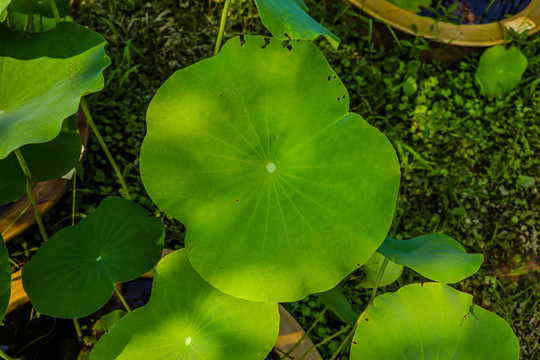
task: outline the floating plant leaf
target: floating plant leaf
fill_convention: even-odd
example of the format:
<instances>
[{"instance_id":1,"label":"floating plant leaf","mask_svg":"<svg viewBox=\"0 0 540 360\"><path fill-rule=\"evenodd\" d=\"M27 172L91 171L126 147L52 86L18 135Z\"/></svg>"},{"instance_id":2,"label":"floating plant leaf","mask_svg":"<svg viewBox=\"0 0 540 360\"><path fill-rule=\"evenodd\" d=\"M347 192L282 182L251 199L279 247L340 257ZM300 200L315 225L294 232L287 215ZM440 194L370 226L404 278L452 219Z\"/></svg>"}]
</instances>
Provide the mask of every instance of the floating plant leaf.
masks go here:
<instances>
[{"instance_id":1,"label":"floating plant leaf","mask_svg":"<svg viewBox=\"0 0 540 360\"><path fill-rule=\"evenodd\" d=\"M443 234L430 234L407 240L398 240L387 237L381 246L377 251L396 263L411 268L429 279L445 283L454 283L462 280L472 275L477 272L483 262L483 255L467 253L463 247L455 240L450 237Z\"/></svg>"},{"instance_id":2,"label":"floating plant leaf","mask_svg":"<svg viewBox=\"0 0 540 360\"><path fill-rule=\"evenodd\" d=\"M40 15L47 18L54 18L54 16L51 9L50 0L32 0L32 12L35 14ZM24 14L28 14L28 0L11 0L10 10ZM59 12L60 17L64 17L69 15L70 10L69 1L65 0L55 0L55 3Z\"/></svg>"},{"instance_id":3,"label":"floating plant leaf","mask_svg":"<svg viewBox=\"0 0 540 360\"><path fill-rule=\"evenodd\" d=\"M93 313L106 303L113 293L115 283L128 281L138 277L152 268L159 259L162 253L164 232L163 226L159 219L150 216L148 211L129 200L112 197L103 200L97 209L75 226L64 228L49 239L23 268L22 272L23 286L36 310L43 314L63 318L80 318Z\"/></svg>"},{"instance_id":4,"label":"floating plant leaf","mask_svg":"<svg viewBox=\"0 0 540 360\"><path fill-rule=\"evenodd\" d=\"M405 10L415 13L417 13L421 11L425 8L432 5L432 0L387 0L391 3Z\"/></svg>"},{"instance_id":5,"label":"floating plant leaf","mask_svg":"<svg viewBox=\"0 0 540 360\"><path fill-rule=\"evenodd\" d=\"M149 195L157 206L187 226L186 246L190 249L189 258L196 271L211 284L226 293L245 299L259 301L296 301L311 293L326 291L338 284L345 276L369 259L383 240L391 222L399 183L399 168L396 154L387 138L358 115L350 112L347 90L314 44L307 41L292 42L292 49L282 48L282 41L247 35L243 40L237 37L230 40L218 55L176 72L161 87L150 104L147 115L148 131L141 150L141 176Z\"/></svg>"},{"instance_id":6,"label":"floating plant leaf","mask_svg":"<svg viewBox=\"0 0 540 360\"><path fill-rule=\"evenodd\" d=\"M27 163L35 183L42 181L61 177L74 168L81 154L81 142L79 132L67 129L61 131L57 137L47 143L26 145L21 147L21 151ZM0 204L8 203L16 200L26 193L26 180L15 154L11 153L7 158L0 160Z\"/></svg>"},{"instance_id":7,"label":"floating plant leaf","mask_svg":"<svg viewBox=\"0 0 540 360\"><path fill-rule=\"evenodd\" d=\"M11 1L12 0L0 0L0 14L1 16L5 9L6 10ZM3 21L3 19L0 19L1 20Z\"/></svg>"},{"instance_id":8,"label":"floating plant leaf","mask_svg":"<svg viewBox=\"0 0 540 360\"><path fill-rule=\"evenodd\" d=\"M385 258L384 256L377 252L358 270L362 272L363 277L358 284L360 287L369 288L373 288L376 284L376 280L382 264ZM392 283L398 279L401 275L403 271L403 266L398 265L391 261L389 261L384 272L380 282L378 285L380 287L388 285Z\"/></svg>"},{"instance_id":9,"label":"floating plant leaf","mask_svg":"<svg viewBox=\"0 0 540 360\"><path fill-rule=\"evenodd\" d=\"M104 84L102 70L111 63L104 51L105 41L102 36L72 22L60 22L54 30L45 33L31 34L20 31L13 31L0 23L0 109L0 159L4 158L13 150L27 144L47 142L58 135L63 120L76 112L81 96L100 90Z\"/></svg>"},{"instance_id":10,"label":"floating plant leaf","mask_svg":"<svg viewBox=\"0 0 540 360\"><path fill-rule=\"evenodd\" d=\"M349 301L342 292L340 288L334 287L328 291L321 293L317 294L323 304L327 307L336 315L349 326L353 327L358 319L358 315L353 310Z\"/></svg>"},{"instance_id":11,"label":"floating plant leaf","mask_svg":"<svg viewBox=\"0 0 540 360\"><path fill-rule=\"evenodd\" d=\"M251 302L232 297L220 292L212 287L193 270L187 258L187 250L181 249L167 256L160 261L157 267L150 300L147 305L124 316L95 346L90 356L90 360L106 360L110 359L123 360L170 359L215 360L230 359L241 360L264 359L270 352L278 336L279 324L279 316L277 304Z\"/></svg>"},{"instance_id":12,"label":"floating plant leaf","mask_svg":"<svg viewBox=\"0 0 540 360\"><path fill-rule=\"evenodd\" d=\"M490 97L494 97L508 92L514 89L519 85L522 75L527 67L527 59L518 48L514 47L506 49L504 45L499 45L487 49L481 56L475 75L478 84L480 85L481 93Z\"/></svg>"},{"instance_id":13,"label":"floating plant leaf","mask_svg":"<svg viewBox=\"0 0 540 360\"><path fill-rule=\"evenodd\" d=\"M517 360L519 356L519 346L517 338L508 324L499 316L473 304L471 295L460 292L446 285L438 283L424 283L404 286L394 293L388 293L377 297L364 320L359 324L353 339L350 360L371 359L480 359Z\"/></svg>"},{"instance_id":14,"label":"floating plant leaf","mask_svg":"<svg viewBox=\"0 0 540 360\"><path fill-rule=\"evenodd\" d=\"M9 254L3 238L0 233L0 323L1 323L6 312L9 304L11 289L11 266L9 260Z\"/></svg>"},{"instance_id":15,"label":"floating plant leaf","mask_svg":"<svg viewBox=\"0 0 540 360\"><path fill-rule=\"evenodd\" d=\"M339 38L312 18L306 13L307 9L303 0L255 0L263 25L267 28L274 37L280 40L295 39L312 40L322 35L328 40L334 49L338 48L340 42Z\"/></svg>"}]
</instances>

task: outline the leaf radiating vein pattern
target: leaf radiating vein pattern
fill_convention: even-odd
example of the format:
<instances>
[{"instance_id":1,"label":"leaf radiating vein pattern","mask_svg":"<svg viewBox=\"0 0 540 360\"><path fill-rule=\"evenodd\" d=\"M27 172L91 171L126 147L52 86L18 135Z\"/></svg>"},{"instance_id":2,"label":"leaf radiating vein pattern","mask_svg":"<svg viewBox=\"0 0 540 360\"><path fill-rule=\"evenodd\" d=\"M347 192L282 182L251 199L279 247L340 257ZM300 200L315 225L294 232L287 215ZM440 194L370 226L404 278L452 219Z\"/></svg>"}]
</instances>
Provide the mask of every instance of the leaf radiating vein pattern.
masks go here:
<instances>
[{"instance_id":1,"label":"leaf radiating vein pattern","mask_svg":"<svg viewBox=\"0 0 540 360\"><path fill-rule=\"evenodd\" d=\"M91 354L90 360L107 360L111 359L124 360L171 359L214 360L230 359L241 360L263 359L271 350L276 340L279 329L279 316L277 304L245 301L222 293L209 285L193 270L187 258L187 249L181 249L163 258L158 265L154 279L151 298L147 305L123 317L96 345Z\"/></svg>"},{"instance_id":2,"label":"leaf radiating vein pattern","mask_svg":"<svg viewBox=\"0 0 540 360\"><path fill-rule=\"evenodd\" d=\"M147 115L148 131L141 150L141 177L148 193L159 208L187 226L186 246L190 249L189 258L195 270L213 286L228 294L253 301L296 301L309 294L328 290L370 257L382 242L391 223L399 181L399 168L396 155L387 138L356 114L350 113L347 90L316 46L307 41L292 41L287 49L280 40L247 35L242 42L239 37L229 40L218 55L176 72L163 84L150 104Z\"/></svg>"}]
</instances>

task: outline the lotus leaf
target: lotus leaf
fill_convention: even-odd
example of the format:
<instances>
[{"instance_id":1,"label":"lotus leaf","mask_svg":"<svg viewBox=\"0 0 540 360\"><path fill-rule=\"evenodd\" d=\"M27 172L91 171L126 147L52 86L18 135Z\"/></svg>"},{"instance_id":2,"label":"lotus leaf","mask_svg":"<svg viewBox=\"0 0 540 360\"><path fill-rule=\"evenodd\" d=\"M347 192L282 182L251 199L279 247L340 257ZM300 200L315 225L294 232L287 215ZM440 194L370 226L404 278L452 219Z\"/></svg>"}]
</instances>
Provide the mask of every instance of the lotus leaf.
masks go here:
<instances>
[{"instance_id":1,"label":"lotus leaf","mask_svg":"<svg viewBox=\"0 0 540 360\"><path fill-rule=\"evenodd\" d=\"M264 359L272 349L278 335L279 325L279 316L277 304L251 302L232 297L220 292L206 283L192 268L187 258L187 250L182 249L167 256L160 261L157 267L150 300L147 305L124 316L95 346L90 356L90 360L106 360L111 359L124 360L168 359L219 360L228 359L243 360Z\"/></svg>"},{"instance_id":2,"label":"lotus leaf","mask_svg":"<svg viewBox=\"0 0 540 360\"><path fill-rule=\"evenodd\" d=\"M334 49L338 48L340 41L338 37L317 22L306 13L307 9L303 0L255 0L263 25L269 30L272 36L280 40L295 39L312 40L322 35L328 40Z\"/></svg>"},{"instance_id":3,"label":"lotus leaf","mask_svg":"<svg viewBox=\"0 0 540 360\"><path fill-rule=\"evenodd\" d=\"M72 22L60 22L54 30L45 33L33 34L8 29L4 24L0 25L0 159L4 158L12 151L26 144L47 142L58 136L63 120L76 112L81 96L103 89L104 82L102 70L111 63L104 51L105 41L102 36Z\"/></svg>"},{"instance_id":4,"label":"lotus leaf","mask_svg":"<svg viewBox=\"0 0 540 360\"><path fill-rule=\"evenodd\" d=\"M499 360L517 360L519 356L519 346L517 338L508 324L499 316L473 304L473 297L440 283L424 283L404 286L394 293L387 293L376 298L366 317L358 326L354 336L351 351L351 360L370 359L377 360L402 359L491 359L495 356Z\"/></svg>"},{"instance_id":5,"label":"lotus leaf","mask_svg":"<svg viewBox=\"0 0 540 360\"><path fill-rule=\"evenodd\" d=\"M483 262L483 254L468 254L463 247L455 240L443 234L436 233L422 236L407 240L398 240L387 237L381 246L377 251L396 263L411 268L429 279L445 283L453 283L458 282L472 275L478 271Z\"/></svg>"},{"instance_id":6,"label":"lotus leaf","mask_svg":"<svg viewBox=\"0 0 540 360\"><path fill-rule=\"evenodd\" d=\"M81 142L79 132L67 129L66 131L62 130L56 138L46 143L25 145L20 149L27 163L35 183L46 180L62 177L75 167L80 156L81 152ZM15 154L11 153L7 158L0 160L0 204L7 203L14 201L26 193L26 180Z\"/></svg>"},{"instance_id":7,"label":"lotus leaf","mask_svg":"<svg viewBox=\"0 0 540 360\"><path fill-rule=\"evenodd\" d=\"M519 85L521 78L527 67L527 59L518 48L514 47L506 49L504 45L499 45L487 49L481 56L475 77L480 87L482 94L490 97L494 97L508 92L514 89Z\"/></svg>"},{"instance_id":8,"label":"lotus leaf","mask_svg":"<svg viewBox=\"0 0 540 360\"><path fill-rule=\"evenodd\" d=\"M47 18L54 18L49 0L32 0L32 10L33 14L40 15ZM28 14L28 4L27 0L11 0L10 10L24 14ZM65 0L55 0L56 5L59 12L60 17L64 17L69 15L70 10L69 1Z\"/></svg>"},{"instance_id":9,"label":"lotus leaf","mask_svg":"<svg viewBox=\"0 0 540 360\"><path fill-rule=\"evenodd\" d=\"M7 310L9 304L11 289L11 268L9 260L9 256L8 251L3 238L0 233L0 322L1 322Z\"/></svg>"},{"instance_id":10,"label":"lotus leaf","mask_svg":"<svg viewBox=\"0 0 540 360\"><path fill-rule=\"evenodd\" d=\"M5 9L6 10L11 1L12 0L0 0L0 14L1 16ZM3 21L3 19L0 19L1 20Z\"/></svg>"},{"instance_id":11,"label":"lotus leaf","mask_svg":"<svg viewBox=\"0 0 540 360\"><path fill-rule=\"evenodd\" d=\"M152 268L160 258L163 248L164 228L159 219L153 217L143 208L129 200L113 197L103 200L97 209L75 226L64 228L48 240L22 269L23 286L33 305L40 313L61 318L80 318L93 313L106 303L113 293L115 283L129 281L143 274Z\"/></svg>"},{"instance_id":12,"label":"lotus leaf","mask_svg":"<svg viewBox=\"0 0 540 360\"><path fill-rule=\"evenodd\" d=\"M322 293L317 294L323 304L327 307L344 322L351 327L355 325L358 315L353 310L350 303L343 293L339 287L335 287L330 290Z\"/></svg>"},{"instance_id":13,"label":"lotus leaf","mask_svg":"<svg viewBox=\"0 0 540 360\"><path fill-rule=\"evenodd\" d=\"M377 252L359 269L361 271L363 276L358 285L365 288L371 288L375 287L378 274L385 257ZM401 275L403 271L403 266L398 265L391 261L389 261L378 286L382 287L390 284L397 280Z\"/></svg>"},{"instance_id":14,"label":"lotus leaf","mask_svg":"<svg viewBox=\"0 0 540 360\"><path fill-rule=\"evenodd\" d=\"M158 207L187 226L186 246L190 249L189 258L196 271L219 290L237 297L257 301L296 301L312 293L327 291L336 285L349 273L368 260L383 240L391 222L399 184L399 168L396 154L387 138L358 115L349 112L348 92L316 46L307 41L294 41L291 49L282 46L282 41L255 36L233 38L225 44L219 55L176 72L160 88L150 104L147 115L148 131L141 149L141 177L148 193Z\"/></svg>"}]
</instances>

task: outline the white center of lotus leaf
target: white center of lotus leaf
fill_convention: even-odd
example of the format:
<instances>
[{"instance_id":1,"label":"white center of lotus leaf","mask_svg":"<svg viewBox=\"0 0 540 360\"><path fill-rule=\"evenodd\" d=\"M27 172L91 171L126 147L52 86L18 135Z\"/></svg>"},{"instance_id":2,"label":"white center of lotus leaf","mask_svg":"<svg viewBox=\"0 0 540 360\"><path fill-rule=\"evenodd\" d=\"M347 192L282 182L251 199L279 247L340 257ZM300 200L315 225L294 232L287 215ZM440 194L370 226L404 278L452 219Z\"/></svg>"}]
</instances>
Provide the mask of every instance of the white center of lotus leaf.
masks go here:
<instances>
[{"instance_id":1,"label":"white center of lotus leaf","mask_svg":"<svg viewBox=\"0 0 540 360\"><path fill-rule=\"evenodd\" d=\"M96 261L100 261L102 258L102 256L98 256L96 259Z\"/></svg>"},{"instance_id":2,"label":"white center of lotus leaf","mask_svg":"<svg viewBox=\"0 0 540 360\"><path fill-rule=\"evenodd\" d=\"M4 110L0 110L0 115L4 114L6 112Z\"/></svg>"},{"instance_id":3,"label":"white center of lotus leaf","mask_svg":"<svg viewBox=\"0 0 540 360\"><path fill-rule=\"evenodd\" d=\"M272 162L271 162L266 165L266 168L269 173L270 173L274 172L276 168L276 165Z\"/></svg>"},{"instance_id":4,"label":"white center of lotus leaf","mask_svg":"<svg viewBox=\"0 0 540 360\"><path fill-rule=\"evenodd\" d=\"M192 340L191 337L187 337L185 340L185 345L189 345L190 344Z\"/></svg>"}]
</instances>

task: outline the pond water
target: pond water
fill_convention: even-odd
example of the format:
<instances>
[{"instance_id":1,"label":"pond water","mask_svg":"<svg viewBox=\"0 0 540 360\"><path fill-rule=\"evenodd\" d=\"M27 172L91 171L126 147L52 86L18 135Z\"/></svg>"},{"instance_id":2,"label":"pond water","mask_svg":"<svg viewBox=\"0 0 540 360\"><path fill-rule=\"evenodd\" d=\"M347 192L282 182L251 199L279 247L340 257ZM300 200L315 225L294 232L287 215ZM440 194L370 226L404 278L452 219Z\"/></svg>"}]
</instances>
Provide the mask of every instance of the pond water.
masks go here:
<instances>
[{"instance_id":1,"label":"pond water","mask_svg":"<svg viewBox=\"0 0 540 360\"><path fill-rule=\"evenodd\" d=\"M450 15L448 20L463 24L481 24L499 21L516 14L523 10L529 4L531 0L432 0L431 7L435 9L447 8L453 4L458 3L457 9ZM423 16L437 18L431 10L425 9L419 14ZM440 17L444 14L443 10L439 10Z\"/></svg>"}]
</instances>

